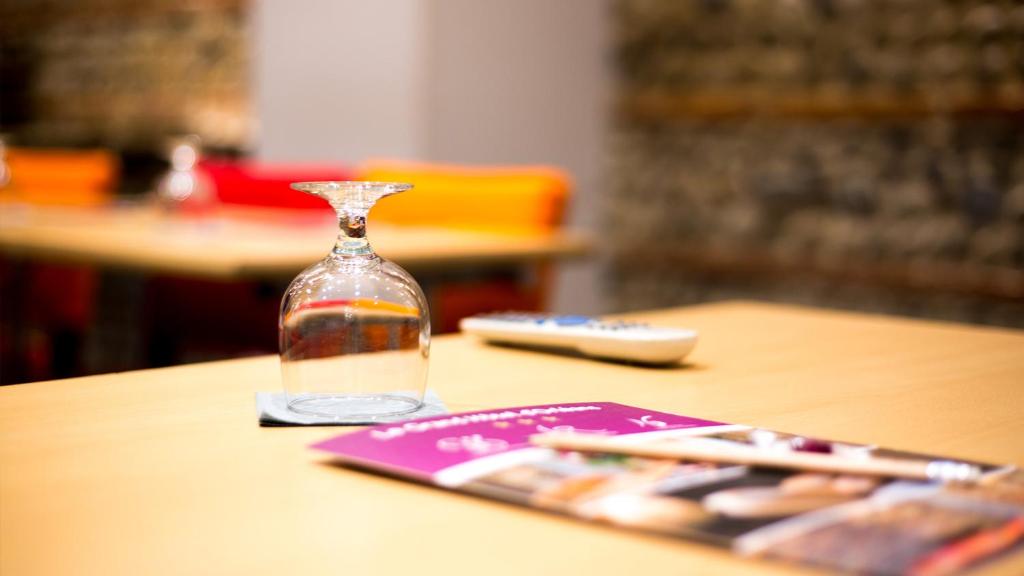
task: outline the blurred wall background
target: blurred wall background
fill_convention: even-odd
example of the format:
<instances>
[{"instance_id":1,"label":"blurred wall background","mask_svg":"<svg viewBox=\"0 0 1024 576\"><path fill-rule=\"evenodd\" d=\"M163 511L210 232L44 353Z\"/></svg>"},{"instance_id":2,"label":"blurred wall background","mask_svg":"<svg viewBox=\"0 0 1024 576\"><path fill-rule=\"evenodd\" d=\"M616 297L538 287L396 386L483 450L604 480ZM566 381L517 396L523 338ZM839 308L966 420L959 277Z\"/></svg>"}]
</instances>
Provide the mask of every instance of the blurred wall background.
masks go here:
<instances>
[{"instance_id":1,"label":"blurred wall background","mask_svg":"<svg viewBox=\"0 0 1024 576\"><path fill-rule=\"evenodd\" d=\"M184 134L201 134L206 149L219 154L238 155L249 149L255 136L251 83L251 4L246 0L4 0L0 5L0 131L9 145L39 147L108 147L121 155L121 193L133 195L148 190L166 165L164 158L167 138Z\"/></svg>"},{"instance_id":2,"label":"blurred wall background","mask_svg":"<svg viewBox=\"0 0 1024 576\"><path fill-rule=\"evenodd\" d=\"M217 153L258 155L264 159L357 162L373 155L469 163L552 163L573 172L577 186L570 224L594 230L599 245L597 262L565 266L554 309L594 312L676 305L733 297L749 297L1024 327L1024 7L1011 0L869 2L865 0L572 0L567 2L434 0L272 2L268 0L6 0L0 7L0 127L22 145L111 146L124 157L123 193L136 193L151 185L164 138L185 132L198 133Z\"/></svg>"},{"instance_id":3,"label":"blurred wall background","mask_svg":"<svg viewBox=\"0 0 1024 576\"><path fill-rule=\"evenodd\" d=\"M645 308L739 297L747 297L1024 327L1024 5L1010 1L712 0L677 2L666 0L620 0L614 8L618 108L610 152L609 226L615 245L609 277L613 309Z\"/></svg>"},{"instance_id":4,"label":"blurred wall background","mask_svg":"<svg viewBox=\"0 0 1024 576\"><path fill-rule=\"evenodd\" d=\"M246 148L251 138L252 119L249 84L250 59L248 18L249 4L244 0L173 1L167 0L5 0L0 6L0 104L2 108L1 125L22 144L53 146L106 146L122 149L143 149L160 143L168 134L201 133L209 146L219 148Z\"/></svg>"}]
</instances>

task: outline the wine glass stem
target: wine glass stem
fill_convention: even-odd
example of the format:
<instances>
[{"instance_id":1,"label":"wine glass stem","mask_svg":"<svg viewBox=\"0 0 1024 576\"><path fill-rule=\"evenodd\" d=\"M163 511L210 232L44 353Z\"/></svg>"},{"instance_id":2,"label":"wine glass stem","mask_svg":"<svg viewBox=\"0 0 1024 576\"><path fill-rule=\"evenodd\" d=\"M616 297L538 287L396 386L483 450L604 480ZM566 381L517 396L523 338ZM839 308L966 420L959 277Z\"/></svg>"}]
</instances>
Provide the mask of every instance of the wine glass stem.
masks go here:
<instances>
[{"instance_id":1,"label":"wine glass stem","mask_svg":"<svg viewBox=\"0 0 1024 576\"><path fill-rule=\"evenodd\" d=\"M373 255L373 250L365 236L367 210L338 210L340 232L333 253L342 256L362 256Z\"/></svg>"}]
</instances>

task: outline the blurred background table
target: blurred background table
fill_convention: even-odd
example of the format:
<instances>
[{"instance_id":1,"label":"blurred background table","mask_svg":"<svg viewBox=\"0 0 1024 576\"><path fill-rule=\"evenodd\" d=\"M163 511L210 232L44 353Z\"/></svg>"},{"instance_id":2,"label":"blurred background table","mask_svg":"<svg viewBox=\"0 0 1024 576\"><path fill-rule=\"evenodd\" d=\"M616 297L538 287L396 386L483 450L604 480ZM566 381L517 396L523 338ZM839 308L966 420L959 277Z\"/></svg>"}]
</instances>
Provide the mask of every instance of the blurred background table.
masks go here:
<instances>
[{"instance_id":1,"label":"blurred background table","mask_svg":"<svg viewBox=\"0 0 1024 576\"><path fill-rule=\"evenodd\" d=\"M7 258L3 320L11 336L3 339L8 360L3 371L2 383L160 366L276 351L276 316L281 296L291 277L328 254L338 234L337 220L329 210L298 210L222 205L203 215L170 214L142 205L52 206L7 203L0 206L0 255ZM428 292L435 331L452 331L461 317L489 308L535 309L542 306L549 283L544 274L547 262L586 254L590 243L584 235L557 229L482 229L375 223L371 215L368 237L379 254L411 270Z\"/></svg>"},{"instance_id":2,"label":"blurred background table","mask_svg":"<svg viewBox=\"0 0 1024 576\"><path fill-rule=\"evenodd\" d=\"M240 207L222 208L204 217L167 215L146 207L56 207L21 205L3 205L4 216L0 220L0 251L13 256L213 279L288 279L328 253L338 232L336 219L332 215ZM589 245L582 235L562 231L510 233L416 226L374 225L371 217L369 237L376 250L386 258L412 270L463 267L469 265L518 265L541 260L583 255Z\"/></svg>"},{"instance_id":3,"label":"blurred background table","mask_svg":"<svg viewBox=\"0 0 1024 576\"><path fill-rule=\"evenodd\" d=\"M253 393L280 389L276 357L265 357L4 387L0 397L0 574L48 574L319 573L391 574L440 569L451 574L591 573L595 574L672 571L703 574L793 573L793 569L773 564L752 564L707 546L596 526L331 465L306 446L342 431L322 428L258 428ZM606 400L804 434L989 461L1024 464L1024 395L1020 394L1020 374L1024 372L1024 334L1015 331L750 303L726 303L632 315L658 325L694 327L702 340L685 365L654 369L486 345L454 334L434 340L429 383L455 411L530 404ZM1021 574L1024 561L1020 554L989 568L988 573Z\"/></svg>"}]
</instances>

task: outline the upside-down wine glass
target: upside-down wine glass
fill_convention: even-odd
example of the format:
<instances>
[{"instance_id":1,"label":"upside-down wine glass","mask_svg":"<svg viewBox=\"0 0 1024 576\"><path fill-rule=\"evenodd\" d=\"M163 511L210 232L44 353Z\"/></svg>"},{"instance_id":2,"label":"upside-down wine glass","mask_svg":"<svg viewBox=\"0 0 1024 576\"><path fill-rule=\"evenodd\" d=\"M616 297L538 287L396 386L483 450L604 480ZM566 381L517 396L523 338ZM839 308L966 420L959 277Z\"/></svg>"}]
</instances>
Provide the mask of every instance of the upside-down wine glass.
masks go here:
<instances>
[{"instance_id":1,"label":"upside-down wine glass","mask_svg":"<svg viewBox=\"0 0 1024 576\"><path fill-rule=\"evenodd\" d=\"M292 184L291 188L327 199L339 218L340 232L333 250L324 259L306 269L293 280L283 298L279 322L280 359L288 409L326 423L367 423L387 421L415 411L422 407L429 353L430 329L428 306L421 288L408 272L376 255L365 236L367 213L378 199L413 188L410 184L381 182L308 182Z\"/></svg>"}]
</instances>

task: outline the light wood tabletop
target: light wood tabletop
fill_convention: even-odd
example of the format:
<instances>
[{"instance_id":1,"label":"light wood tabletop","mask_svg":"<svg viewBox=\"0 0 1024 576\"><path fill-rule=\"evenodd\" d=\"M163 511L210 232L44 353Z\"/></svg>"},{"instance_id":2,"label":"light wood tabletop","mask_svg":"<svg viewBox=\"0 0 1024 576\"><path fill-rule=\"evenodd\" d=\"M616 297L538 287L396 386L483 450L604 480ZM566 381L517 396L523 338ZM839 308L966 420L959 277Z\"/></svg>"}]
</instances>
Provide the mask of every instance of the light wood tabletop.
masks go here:
<instances>
[{"instance_id":1,"label":"light wood tabletop","mask_svg":"<svg viewBox=\"0 0 1024 576\"><path fill-rule=\"evenodd\" d=\"M727 552L694 543L607 528L332 465L307 445L345 431L337 428L258 428L253 393L281 389L276 357L258 358L0 387L0 573L14 575L91 574L600 574L655 573L703 574L794 573L794 568L733 558ZM1024 335L1020 332L771 305L737 302L677 309L636 315L657 325L693 327L700 331L700 343L685 364L661 370L482 344L459 334L435 339L428 381L453 411L558 402L609 401L804 434L987 461L1024 464ZM1004 574L1024 573L1024 560L1018 554L988 568Z\"/></svg>"},{"instance_id":2,"label":"light wood tabletop","mask_svg":"<svg viewBox=\"0 0 1024 576\"><path fill-rule=\"evenodd\" d=\"M23 257L218 279L260 279L290 277L328 253L338 233L337 222L329 212L287 211L251 208L223 209L204 218L168 215L144 206L66 207L17 205L0 203L0 252ZM410 269L519 264L533 261L583 255L590 245L583 234L568 232L496 232L374 224L371 214L368 236L378 254Z\"/></svg>"}]
</instances>

